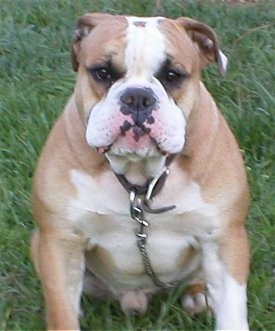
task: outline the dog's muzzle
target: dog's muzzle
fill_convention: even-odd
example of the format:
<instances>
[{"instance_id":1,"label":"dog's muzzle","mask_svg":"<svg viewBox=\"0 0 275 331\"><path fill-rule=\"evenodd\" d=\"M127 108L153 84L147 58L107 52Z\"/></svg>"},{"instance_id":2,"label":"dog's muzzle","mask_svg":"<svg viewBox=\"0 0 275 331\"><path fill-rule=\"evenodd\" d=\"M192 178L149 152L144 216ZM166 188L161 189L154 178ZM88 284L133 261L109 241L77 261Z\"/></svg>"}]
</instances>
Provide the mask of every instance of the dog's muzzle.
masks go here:
<instances>
[{"instance_id":1,"label":"dog's muzzle","mask_svg":"<svg viewBox=\"0 0 275 331\"><path fill-rule=\"evenodd\" d=\"M90 115L87 123L86 138L88 145L95 148L101 153L109 152L110 157L114 157L118 158L125 157L130 161L136 162L142 159L145 160L160 158L163 156L179 153L183 148L185 140L185 126L186 122L182 110L167 93L162 85L157 80L142 82L138 80L134 81L125 81L116 83L111 87L106 96L96 103L90 110Z\"/></svg>"}]
</instances>

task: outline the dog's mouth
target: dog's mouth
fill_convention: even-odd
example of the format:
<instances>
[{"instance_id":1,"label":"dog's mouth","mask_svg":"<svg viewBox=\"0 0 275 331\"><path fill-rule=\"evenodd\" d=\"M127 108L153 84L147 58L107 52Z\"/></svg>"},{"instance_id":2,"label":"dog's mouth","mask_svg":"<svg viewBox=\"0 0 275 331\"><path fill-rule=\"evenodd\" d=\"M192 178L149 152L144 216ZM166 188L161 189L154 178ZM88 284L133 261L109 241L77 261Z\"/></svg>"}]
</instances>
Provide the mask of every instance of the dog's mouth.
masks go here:
<instances>
[{"instance_id":1,"label":"dog's mouth","mask_svg":"<svg viewBox=\"0 0 275 331\"><path fill-rule=\"evenodd\" d=\"M143 124L139 125L135 124L133 125L129 122L126 119L125 121L121 127L120 126L121 135L124 136L130 131L132 131L132 135L134 140L137 142L141 139L140 138L147 134L150 136L151 129L144 126Z\"/></svg>"},{"instance_id":2,"label":"dog's mouth","mask_svg":"<svg viewBox=\"0 0 275 331\"><path fill-rule=\"evenodd\" d=\"M132 124L126 121L120 126L120 134L116 137L112 143L107 146L101 146L96 148L100 154L104 154L108 152L118 156L129 156L130 159L139 158L154 157L159 155L166 156L168 155L168 152L161 148L160 144L151 134L151 128L146 127L143 125Z\"/></svg>"}]
</instances>

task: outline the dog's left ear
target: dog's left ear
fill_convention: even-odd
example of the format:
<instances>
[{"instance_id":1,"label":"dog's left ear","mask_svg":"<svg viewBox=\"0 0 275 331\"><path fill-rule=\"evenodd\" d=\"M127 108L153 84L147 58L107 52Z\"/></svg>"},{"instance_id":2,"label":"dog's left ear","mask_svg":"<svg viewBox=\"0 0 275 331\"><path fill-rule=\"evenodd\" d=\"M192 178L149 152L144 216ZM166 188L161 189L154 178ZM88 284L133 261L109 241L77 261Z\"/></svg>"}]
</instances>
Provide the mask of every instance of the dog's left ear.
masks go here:
<instances>
[{"instance_id":1,"label":"dog's left ear","mask_svg":"<svg viewBox=\"0 0 275 331\"><path fill-rule=\"evenodd\" d=\"M217 62L218 68L219 68L219 72L223 77L226 72L228 61L227 57L224 54L219 47L218 40L215 33L208 25L186 17L181 17L177 19L176 18L176 22L184 28L190 36L193 41L196 42L199 47L200 51L200 55L202 63L202 67L212 62Z\"/></svg>"},{"instance_id":2,"label":"dog's left ear","mask_svg":"<svg viewBox=\"0 0 275 331\"><path fill-rule=\"evenodd\" d=\"M112 16L111 15L102 13L89 13L85 14L78 20L76 28L74 32L73 41L71 51L71 60L74 71L78 71L79 63L78 57L79 55L81 40L91 32L98 24L104 20L108 19Z\"/></svg>"}]
</instances>

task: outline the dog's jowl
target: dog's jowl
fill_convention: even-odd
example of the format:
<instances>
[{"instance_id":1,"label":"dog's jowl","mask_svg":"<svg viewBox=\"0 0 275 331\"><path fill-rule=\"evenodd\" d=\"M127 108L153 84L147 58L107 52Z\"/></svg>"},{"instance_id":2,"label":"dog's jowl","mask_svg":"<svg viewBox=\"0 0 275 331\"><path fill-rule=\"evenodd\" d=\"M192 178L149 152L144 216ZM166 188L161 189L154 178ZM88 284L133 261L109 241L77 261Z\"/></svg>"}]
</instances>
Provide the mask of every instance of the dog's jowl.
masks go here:
<instances>
[{"instance_id":1,"label":"dog's jowl","mask_svg":"<svg viewBox=\"0 0 275 331\"><path fill-rule=\"evenodd\" d=\"M43 288L49 329L78 330L79 326L80 298L83 291L95 297L117 299L126 314L144 315L153 293L185 284L187 289L181 299L183 309L195 315L206 308L213 310L217 330L247 330L246 286L249 262L247 236L244 226L248 203L248 189L244 167L239 148L226 122L200 79L201 68L215 61L221 74L226 72L227 59L220 49L215 33L207 25L188 18L168 19L159 17L149 18L128 17L103 14L86 14L78 20L71 52L73 68L77 73L74 92L52 130L41 154L35 174L33 192L33 209L37 224L32 243L32 257Z\"/></svg>"}]
</instances>

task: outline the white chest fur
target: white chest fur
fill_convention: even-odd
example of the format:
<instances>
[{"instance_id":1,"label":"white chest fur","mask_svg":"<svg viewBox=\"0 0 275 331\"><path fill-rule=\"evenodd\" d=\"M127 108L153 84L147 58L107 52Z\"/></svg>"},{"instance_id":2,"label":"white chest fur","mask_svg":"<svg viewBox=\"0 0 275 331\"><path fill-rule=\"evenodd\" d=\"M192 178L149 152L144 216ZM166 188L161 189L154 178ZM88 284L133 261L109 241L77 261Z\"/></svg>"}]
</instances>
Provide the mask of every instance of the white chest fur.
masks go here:
<instances>
[{"instance_id":1,"label":"white chest fur","mask_svg":"<svg viewBox=\"0 0 275 331\"><path fill-rule=\"evenodd\" d=\"M76 188L77 194L69 203L67 213L73 227L85 235L88 243L87 250L98 246L105 252L99 255L113 262L109 263L115 268L120 283L137 283L136 277L143 273L144 269L136 243L136 233L138 225L130 216L128 194L118 182L114 175L110 172L95 178L76 170L71 170L71 181ZM148 237L148 251L155 271L162 276L165 282L175 278L182 278L193 272L198 266L198 259L188 267L182 268L181 261L185 261L185 254L190 253L190 249L199 251L199 242L215 235L220 223L215 206L205 203L202 199L199 186L183 177L180 179L175 176L170 176L168 181L163 190L157 197L153 204L155 208L170 205L176 205L175 209L169 212L155 215L151 214L145 215L150 224L146 230ZM99 271L107 274L108 270ZM133 277L129 277L130 273Z\"/></svg>"}]
</instances>

